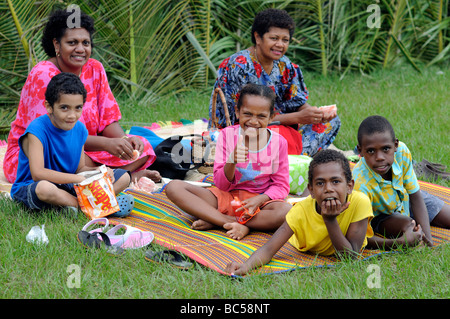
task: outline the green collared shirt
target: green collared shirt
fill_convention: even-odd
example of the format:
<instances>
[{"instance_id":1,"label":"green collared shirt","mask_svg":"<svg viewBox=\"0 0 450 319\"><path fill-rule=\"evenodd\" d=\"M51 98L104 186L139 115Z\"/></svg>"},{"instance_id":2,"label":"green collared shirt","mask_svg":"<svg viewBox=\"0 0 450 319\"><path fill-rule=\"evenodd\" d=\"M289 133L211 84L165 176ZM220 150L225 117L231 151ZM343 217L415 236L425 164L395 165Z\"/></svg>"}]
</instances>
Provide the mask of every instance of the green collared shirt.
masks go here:
<instances>
[{"instance_id":1,"label":"green collared shirt","mask_svg":"<svg viewBox=\"0 0 450 319\"><path fill-rule=\"evenodd\" d=\"M392 181L388 181L384 179L370 168L363 157L353 169L353 177L355 181L355 189L364 193L371 199L374 216L381 214L390 214L397 212L407 216L410 216L409 201L409 195L417 192L420 188L412 163L412 154L404 143L400 142L394 157L394 162L392 166Z\"/></svg>"}]
</instances>

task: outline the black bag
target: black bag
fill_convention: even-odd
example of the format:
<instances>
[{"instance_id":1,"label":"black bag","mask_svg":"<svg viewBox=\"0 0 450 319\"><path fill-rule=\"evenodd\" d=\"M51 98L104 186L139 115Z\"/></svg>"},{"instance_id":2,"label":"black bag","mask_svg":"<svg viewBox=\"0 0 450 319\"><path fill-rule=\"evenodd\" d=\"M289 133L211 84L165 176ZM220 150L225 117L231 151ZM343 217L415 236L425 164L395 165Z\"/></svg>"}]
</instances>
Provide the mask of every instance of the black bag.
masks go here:
<instances>
[{"instance_id":1,"label":"black bag","mask_svg":"<svg viewBox=\"0 0 450 319\"><path fill-rule=\"evenodd\" d=\"M214 166L215 152L216 142L212 140L208 133L207 135L192 139L192 160L196 167L199 172L205 174L212 174Z\"/></svg>"},{"instance_id":2,"label":"black bag","mask_svg":"<svg viewBox=\"0 0 450 319\"><path fill-rule=\"evenodd\" d=\"M186 136L176 135L168 138L161 142L154 150L156 157L156 159L148 169L158 171L162 177L173 179L184 179L191 166L191 151L185 148L180 141ZM193 136L198 134L185 135L188 136Z\"/></svg>"}]
</instances>

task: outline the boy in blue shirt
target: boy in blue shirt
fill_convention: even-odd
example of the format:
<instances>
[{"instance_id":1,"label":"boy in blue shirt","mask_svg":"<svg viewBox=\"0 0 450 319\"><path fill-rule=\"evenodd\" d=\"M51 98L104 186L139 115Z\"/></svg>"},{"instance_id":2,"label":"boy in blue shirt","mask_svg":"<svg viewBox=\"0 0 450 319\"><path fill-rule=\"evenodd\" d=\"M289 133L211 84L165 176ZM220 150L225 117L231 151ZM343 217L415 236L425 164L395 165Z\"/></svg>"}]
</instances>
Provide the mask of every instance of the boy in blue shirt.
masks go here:
<instances>
[{"instance_id":1,"label":"boy in blue shirt","mask_svg":"<svg viewBox=\"0 0 450 319\"><path fill-rule=\"evenodd\" d=\"M86 98L86 90L79 77L70 73L60 73L52 78L48 85L45 95L45 106L48 113L33 120L19 140L20 147L17 178L11 189L11 195L13 199L24 204L30 209L39 210L46 208L65 207L72 207L76 210L78 203L73 184L82 182L86 177L76 174L85 171L96 170L96 167L87 167L85 163L84 144L88 136L88 132L84 124L79 121ZM125 170L117 169L113 172L108 170L113 182L116 195L126 188L130 182L130 174Z\"/></svg>"},{"instance_id":2,"label":"boy in blue shirt","mask_svg":"<svg viewBox=\"0 0 450 319\"><path fill-rule=\"evenodd\" d=\"M355 189L365 193L371 199L374 217L371 222L374 232L386 236L382 238L375 236L369 239L368 245L377 248L392 248L403 245L414 246L423 240L428 246L432 246L432 239L430 229L430 225L446 228L450 228L450 206L446 204L439 198L420 190L417 178L413 169L411 153L405 144L396 139L394 131L390 123L383 116L370 116L361 123L358 132L358 150L363 159L352 169L355 182Z\"/></svg>"}]
</instances>

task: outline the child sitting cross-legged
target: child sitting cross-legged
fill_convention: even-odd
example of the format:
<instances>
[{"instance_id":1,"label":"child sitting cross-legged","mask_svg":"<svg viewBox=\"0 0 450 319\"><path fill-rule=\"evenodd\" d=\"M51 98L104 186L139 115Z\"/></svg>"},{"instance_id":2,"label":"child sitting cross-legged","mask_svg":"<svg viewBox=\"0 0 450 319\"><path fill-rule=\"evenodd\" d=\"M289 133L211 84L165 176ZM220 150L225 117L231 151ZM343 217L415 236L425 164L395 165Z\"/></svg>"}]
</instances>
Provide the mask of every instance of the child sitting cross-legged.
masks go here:
<instances>
[{"instance_id":1,"label":"child sitting cross-legged","mask_svg":"<svg viewBox=\"0 0 450 319\"><path fill-rule=\"evenodd\" d=\"M79 77L70 73L60 73L52 78L48 85L45 95L45 105L48 113L33 120L19 140L20 147L17 178L11 189L11 196L15 201L20 202L32 210L41 210L45 208L53 208L70 207L77 212L78 203L73 184L82 182L86 177L76 174L80 172L96 170L96 168L85 166L84 144L88 136L88 132L84 124L78 121L81 116L86 97L86 90ZM126 188L130 182L130 176L128 171L121 169L117 169L113 171L109 169L108 172L112 179L116 195Z\"/></svg>"},{"instance_id":2,"label":"child sitting cross-legged","mask_svg":"<svg viewBox=\"0 0 450 319\"><path fill-rule=\"evenodd\" d=\"M287 147L287 142L282 136L268 128L268 124L272 121L274 114L275 93L269 88L263 85L247 84L241 90L237 105L239 120L239 125L229 126L219 132L215 153L214 172L214 182L217 187L208 189L195 186L179 180L173 180L166 187L166 193L169 199L186 212L198 218L191 227L197 230L207 230L218 226L226 229L228 234L231 238L240 240L249 233L250 229L265 231L272 231L278 228L283 222L286 214L292 206L284 201L289 192L289 169ZM232 201L236 197L245 205L235 210L232 206ZM242 223L237 222L236 215L246 214ZM249 217L256 213L253 218ZM248 213L244 212L247 208Z\"/></svg>"},{"instance_id":3,"label":"child sitting cross-legged","mask_svg":"<svg viewBox=\"0 0 450 319\"><path fill-rule=\"evenodd\" d=\"M307 251L326 256L335 254L356 257L367 244L367 238L373 235L370 225L370 221L373 216L369 199L365 194L353 190L354 183L348 161L342 153L332 150L323 150L315 155L310 163L308 177L308 188L311 195L296 204L286 215L286 221L262 247L257 250L243 263L233 262L227 265L225 271L233 275L243 275L253 269L268 263L276 253L287 241L300 251L305 252Z\"/></svg>"},{"instance_id":4,"label":"child sitting cross-legged","mask_svg":"<svg viewBox=\"0 0 450 319\"><path fill-rule=\"evenodd\" d=\"M414 246L422 241L431 247L433 243L429 224L445 228L450 228L450 206L444 203L441 199L421 190L415 173L413 169L412 156L407 146L396 138L393 128L387 119L381 116L375 115L367 118L361 122L358 131L358 146L359 154L363 157L353 169L353 174L355 181L355 188L368 195L371 200L375 218L371 222L374 232L382 235L386 238L375 236L368 241L370 247L388 249L403 246Z\"/></svg>"}]
</instances>

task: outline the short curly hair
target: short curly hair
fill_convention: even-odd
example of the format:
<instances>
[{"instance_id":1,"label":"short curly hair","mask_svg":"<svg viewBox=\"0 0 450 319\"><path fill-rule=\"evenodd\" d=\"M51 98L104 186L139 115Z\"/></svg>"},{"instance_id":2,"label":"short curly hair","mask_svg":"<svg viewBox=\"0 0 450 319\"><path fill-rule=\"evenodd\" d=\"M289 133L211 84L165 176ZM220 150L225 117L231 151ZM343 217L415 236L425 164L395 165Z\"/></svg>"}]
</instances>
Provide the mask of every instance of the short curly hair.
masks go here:
<instances>
[{"instance_id":1,"label":"short curly hair","mask_svg":"<svg viewBox=\"0 0 450 319\"><path fill-rule=\"evenodd\" d=\"M59 42L64 35L68 28L67 22L70 17L73 13L70 11L59 9L50 14L49 19L44 29L42 38L41 43L44 50L46 54L50 57L55 57L56 55L55 49L53 43L53 39L55 39ZM92 39L95 31L94 26L94 19L80 10L80 27L85 29L90 33L91 46L93 49L94 45Z\"/></svg>"},{"instance_id":2,"label":"short curly hair","mask_svg":"<svg viewBox=\"0 0 450 319\"><path fill-rule=\"evenodd\" d=\"M314 155L311 162L310 162L308 174L308 182L311 186L313 181L314 175L313 177L314 168L321 164L325 164L331 162L336 162L340 164L342 168L347 182L350 182L353 178L349 163L347 159L342 153L335 150L326 149L321 151Z\"/></svg>"},{"instance_id":3,"label":"short curly hair","mask_svg":"<svg viewBox=\"0 0 450 319\"><path fill-rule=\"evenodd\" d=\"M256 40L254 35L255 30L261 38L263 35L269 31L270 27L276 27L289 30L290 38L291 39L293 35L295 28L295 23L293 20L285 10L275 9L270 8L260 12L255 16L254 21L252 26L251 37L253 44L256 44Z\"/></svg>"},{"instance_id":4,"label":"short curly hair","mask_svg":"<svg viewBox=\"0 0 450 319\"><path fill-rule=\"evenodd\" d=\"M358 129L357 135L358 145L362 147L362 142L363 136L370 136L376 133L380 133L389 132L392 138L392 141L395 141L396 138L394 130L392 126L388 120L382 116L377 115L373 115L368 117L362 121Z\"/></svg>"},{"instance_id":5,"label":"short curly hair","mask_svg":"<svg viewBox=\"0 0 450 319\"><path fill-rule=\"evenodd\" d=\"M87 92L84 86L79 77L71 73L67 73L63 72L56 75L52 78L47 86L45 94L45 98L52 108L55 102L59 101L61 95L64 94L78 95L82 95L84 104L86 101Z\"/></svg>"}]
</instances>

